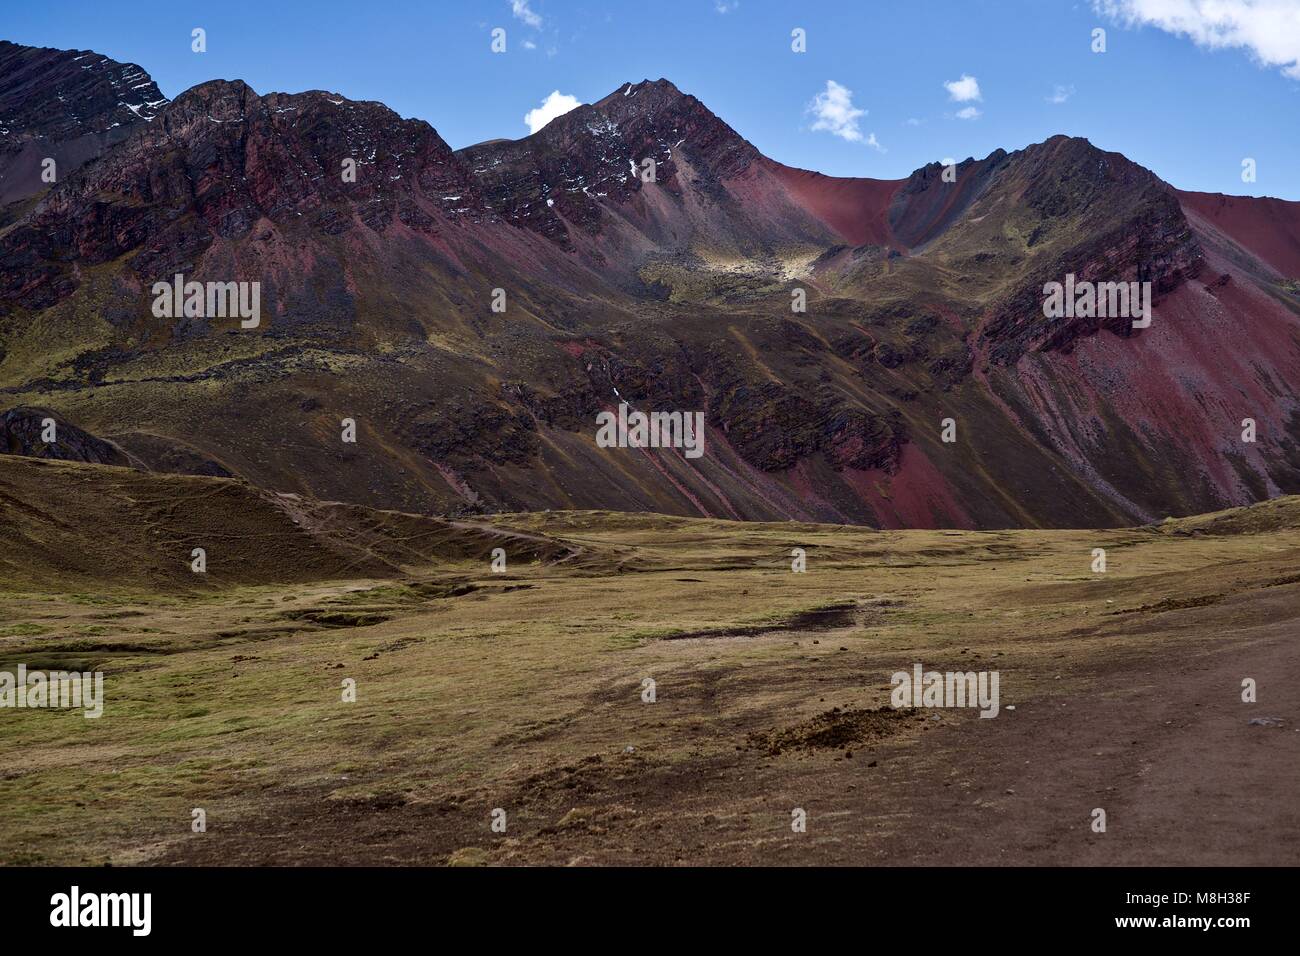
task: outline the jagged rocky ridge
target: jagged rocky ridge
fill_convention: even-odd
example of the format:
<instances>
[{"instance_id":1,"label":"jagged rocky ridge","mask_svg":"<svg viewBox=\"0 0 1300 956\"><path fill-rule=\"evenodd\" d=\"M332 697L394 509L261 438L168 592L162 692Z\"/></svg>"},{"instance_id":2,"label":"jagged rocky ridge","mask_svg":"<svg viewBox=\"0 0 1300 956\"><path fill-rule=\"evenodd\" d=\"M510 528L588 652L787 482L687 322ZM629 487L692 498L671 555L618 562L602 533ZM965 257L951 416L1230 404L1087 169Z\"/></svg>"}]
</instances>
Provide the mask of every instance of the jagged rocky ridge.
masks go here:
<instances>
[{"instance_id":1,"label":"jagged rocky ridge","mask_svg":"<svg viewBox=\"0 0 1300 956\"><path fill-rule=\"evenodd\" d=\"M136 127L151 120L167 102L149 75L137 65L119 63L93 51L66 51L22 46L0 39L0 204L24 199L44 190L42 159L54 159L53 176L66 175L126 137Z\"/></svg>"}]
</instances>

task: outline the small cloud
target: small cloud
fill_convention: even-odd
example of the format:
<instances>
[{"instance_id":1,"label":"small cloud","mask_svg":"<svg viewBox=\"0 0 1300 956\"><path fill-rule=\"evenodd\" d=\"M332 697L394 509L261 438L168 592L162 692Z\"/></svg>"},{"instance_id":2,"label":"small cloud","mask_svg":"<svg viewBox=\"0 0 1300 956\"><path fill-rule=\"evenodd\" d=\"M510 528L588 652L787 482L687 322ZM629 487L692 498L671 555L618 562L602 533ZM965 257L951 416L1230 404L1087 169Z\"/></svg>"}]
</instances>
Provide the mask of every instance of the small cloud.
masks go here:
<instances>
[{"instance_id":1,"label":"small cloud","mask_svg":"<svg viewBox=\"0 0 1300 956\"><path fill-rule=\"evenodd\" d=\"M529 5L529 0L509 0L513 15L530 27L537 29L542 26L542 18L531 9Z\"/></svg>"},{"instance_id":2,"label":"small cloud","mask_svg":"<svg viewBox=\"0 0 1300 956\"><path fill-rule=\"evenodd\" d=\"M980 110L973 106L969 106L962 109L956 113L957 118L964 120L973 120L979 118L982 114Z\"/></svg>"},{"instance_id":3,"label":"small cloud","mask_svg":"<svg viewBox=\"0 0 1300 956\"><path fill-rule=\"evenodd\" d=\"M858 126L858 119L868 114L866 110L855 108L852 102L852 91L833 80L828 80L824 91L818 93L807 108L807 112L812 113L816 118L812 127L813 131L825 131L851 142L863 142L864 138Z\"/></svg>"},{"instance_id":4,"label":"small cloud","mask_svg":"<svg viewBox=\"0 0 1300 956\"><path fill-rule=\"evenodd\" d=\"M715 0L714 8L719 15L724 15L738 8L740 4L738 0L731 0L731 3L726 0Z\"/></svg>"},{"instance_id":5,"label":"small cloud","mask_svg":"<svg viewBox=\"0 0 1300 956\"><path fill-rule=\"evenodd\" d=\"M537 48L537 44L531 40L525 39L521 44L524 49L533 50Z\"/></svg>"},{"instance_id":6,"label":"small cloud","mask_svg":"<svg viewBox=\"0 0 1300 956\"><path fill-rule=\"evenodd\" d=\"M535 133L544 127L552 120L578 107L581 103L577 98L555 90L544 99L540 107L529 111L524 117L524 121L530 130L530 134Z\"/></svg>"},{"instance_id":7,"label":"small cloud","mask_svg":"<svg viewBox=\"0 0 1300 956\"><path fill-rule=\"evenodd\" d=\"M879 152L882 153L888 152L878 141L874 132L868 135L866 142L867 144Z\"/></svg>"},{"instance_id":8,"label":"small cloud","mask_svg":"<svg viewBox=\"0 0 1300 956\"><path fill-rule=\"evenodd\" d=\"M923 120L916 118L909 118L904 121L904 125L913 127L917 127L923 124Z\"/></svg>"},{"instance_id":9,"label":"small cloud","mask_svg":"<svg viewBox=\"0 0 1300 956\"><path fill-rule=\"evenodd\" d=\"M953 102L976 102L982 100L982 96L977 78L963 73L959 80L945 82L944 86L947 90Z\"/></svg>"},{"instance_id":10,"label":"small cloud","mask_svg":"<svg viewBox=\"0 0 1300 956\"><path fill-rule=\"evenodd\" d=\"M1059 84L1055 86L1052 94L1045 99L1049 103L1058 105L1064 103L1075 93L1075 88L1073 85L1065 86Z\"/></svg>"}]
</instances>

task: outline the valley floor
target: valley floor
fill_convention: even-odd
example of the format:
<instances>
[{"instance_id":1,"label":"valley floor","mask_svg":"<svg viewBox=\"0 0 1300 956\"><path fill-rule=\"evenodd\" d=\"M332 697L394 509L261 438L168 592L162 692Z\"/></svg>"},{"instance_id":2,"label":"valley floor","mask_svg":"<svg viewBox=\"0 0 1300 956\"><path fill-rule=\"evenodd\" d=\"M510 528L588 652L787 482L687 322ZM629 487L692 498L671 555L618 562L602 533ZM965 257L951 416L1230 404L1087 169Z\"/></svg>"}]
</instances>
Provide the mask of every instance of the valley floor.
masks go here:
<instances>
[{"instance_id":1,"label":"valley floor","mask_svg":"<svg viewBox=\"0 0 1300 956\"><path fill-rule=\"evenodd\" d=\"M1300 857L1300 652L1300 499L1282 499L1248 509L1125 531L893 532L825 525L751 524L592 512L493 516L502 543L556 541L562 546L491 572L487 528L481 557L412 562L393 575L350 577L340 568L312 581L128 588L51 569L46 580L0 578L0 668L103 669L106 707L98 721L69 712L0 709L0 863L93 864L1295 864ZM1001 711L991 720L972 709L890 710L890 675L919 663L928 671L998 671ZM63 493L49 475L136 482L127 470L55 465L40 474L47 495ZM32 508L9 460L0 472L0 509ZM88 548L111 547L112 527L83 528ZM792 573L790 550L806 549L807 573ZM1243 679L1256 681L1259 703L1242 703ZM1106 573L1092 571L1093 548L1107 549ZM205 810L207 832L191 832L193 809ZM794 809L807 811L806 833L791 830ZM1106 810L1106 833L1092 832L1094 809ZM344 680L355 680L356 702L342 701ZM117 561L134 567L147 558L128 550ZM492 831L495 809L505 810L505 833ZM655 702L643 701L644 679L654 679Z\"/></svg>"}]
</instances>

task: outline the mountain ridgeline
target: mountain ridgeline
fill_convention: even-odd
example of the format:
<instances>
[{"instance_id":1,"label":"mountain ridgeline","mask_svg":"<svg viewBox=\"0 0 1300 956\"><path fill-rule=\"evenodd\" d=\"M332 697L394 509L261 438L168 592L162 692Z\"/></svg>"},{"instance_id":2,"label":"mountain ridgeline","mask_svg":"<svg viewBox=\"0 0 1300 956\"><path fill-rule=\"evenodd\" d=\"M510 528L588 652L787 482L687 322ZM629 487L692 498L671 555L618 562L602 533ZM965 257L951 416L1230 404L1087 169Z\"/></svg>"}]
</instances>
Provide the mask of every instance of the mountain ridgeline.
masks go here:
<instances>
[{"instance_id":1,"label":"mountain ridgeline","mask_svg":"<svg viewBox=\"0 0 1300 956\"><path fill-rule=\"evenodd\" d=\"M1300 489L1300 203L1180 192L1125 157L1066 136L946 167L933 163L898 181L829 177L776 163L667 79L625 84L526 137L452 150L430 124L329 92L259 94L240 81L208 81L168 101L143 71L94 54L0 44L0 397L9 453L128 463L136 469L238 477L262 488L409 512L464 513L566 508L929 527L1116 526L1240 505ZM601 448L595 440L597 414L618 407L704 413L704 456L690 459L674 448ZM1151 324L1111 315L1044 316L1044 285L1065 281L1151 283ZM157 315L153 288L177 277L204 284L259 283L260 321L190 309ZM39 437L49 418L77 440L59 448Z\"/></svg>"}]
</instances>

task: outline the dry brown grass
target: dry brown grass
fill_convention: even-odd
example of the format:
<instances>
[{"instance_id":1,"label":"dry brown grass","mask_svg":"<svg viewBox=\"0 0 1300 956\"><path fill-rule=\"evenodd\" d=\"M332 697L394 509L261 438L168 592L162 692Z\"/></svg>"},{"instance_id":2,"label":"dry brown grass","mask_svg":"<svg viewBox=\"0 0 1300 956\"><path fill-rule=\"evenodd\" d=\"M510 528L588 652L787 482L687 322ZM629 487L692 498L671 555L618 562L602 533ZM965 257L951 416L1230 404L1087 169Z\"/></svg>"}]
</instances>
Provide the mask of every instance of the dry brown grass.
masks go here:
<instances>
[{"instance_id":1,"label":"dry brown grass","mask_svg":"<svg viewBox=\"0 0 1300 956\"><path fill-rule=\"evenodd\" d=\"M108 704L99 721L68 712L0 711L0 860L7 863L258 862L866 862L924 827L922 793L953 785L974 734L1016 733L1013 711L992 722L952 711L893 720L825 718L831 708L858 715L888 704L889 674L917 660L937 669L999 669L1004 705L1047 718L1140 681L1154 662L1220 661L1224 653L1244 653L1297 616L1300 585L1284 582L1300 554L1292 501L1267 506L1279 514L1250 533L1189 533L1207 524L1121 531L889 532L838 526L750 524L593 512L499 516L509 534L472 538L483 550L357 576L254 584L244 572L222 586L180 587L164 574L149 589L129 562L174 560L173 549L134 545L120 556L124 588L50 568L0 589L0 664L104 670ZM225 499L191 493L204 479L149 478L118 470L65 465L40 471L49 489L111 479L160 496L186 488L174 511ZM76 532L112 545L116 508L100 487L101 525L92 524L93 500L81 498ZM308 544L341 554L287 520L280 542L257 541L257 549L283 562ZM765 747L819 721L830 727L833 747ZM802 843L788 828L789 807L812 803L819 823ZM409 524L392 519L366 524L371 542L409 541ZM502 575L490 572L487 551L499 541L525 552ZM504 838L487 829L492 808L507 808L511 827ZM1025 759L1049 759L1051 733L1037 731L1018 746L1048 748ZM189 832L194 807L207 809L209 833ZM807 549L808 573L791 573L793 547ZM1095 546L1109 551L1105 575L1089 570ZM357 681L357 703L341 702L343 678ZM823 620L801 614L832 605L848 610ZM986 737L975 748L1011 748L1010 737ZM657 681L657 703L641 702L644 679ZM356 539L354 522L328 531Z\"/></svg>"}]
</instances>

